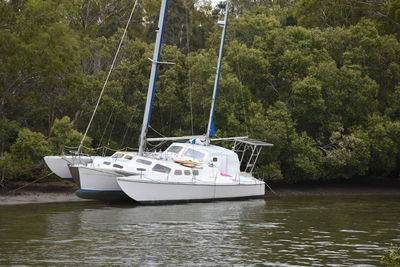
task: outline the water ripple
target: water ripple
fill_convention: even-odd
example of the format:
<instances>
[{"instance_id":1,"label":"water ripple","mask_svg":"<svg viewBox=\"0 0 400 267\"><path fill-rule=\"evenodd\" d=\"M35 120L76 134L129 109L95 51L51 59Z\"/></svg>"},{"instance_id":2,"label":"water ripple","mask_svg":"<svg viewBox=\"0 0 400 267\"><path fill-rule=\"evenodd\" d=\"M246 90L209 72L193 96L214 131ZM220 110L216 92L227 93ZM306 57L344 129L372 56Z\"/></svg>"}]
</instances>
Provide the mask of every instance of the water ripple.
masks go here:
<instances>
[{"instance_id":1,"label":"water ripple","mask_svg":"<svg viewBox=\"0 0 400 267\"><path fill-rule=\"evenodd\" d=\"M48 205L16 211L10 208L0 210L0 236L2 241L0 245L0 265L108 265L129 266L133 265L150 266L236 266L251 265L286 266L379 266L382 253L391 243L399 241L400 232L396 215L379 221L380 215L370 211L376 210L374 205L378 202L382 214L395 214L399 210L400 199L393 206L393 199L388 199L392 205L382 205L384 200L375 201L371 197L355 201L355 196L341 199L333 198L325 198L321 201L317 198L273 200L271 204L262 200L230 202L200 203L180 205L141 207L121 206L106 206L87 204L83 207L76 203L66 206ZM20 220L23 212L24 219Z\"/></svg>"}]
</instances>

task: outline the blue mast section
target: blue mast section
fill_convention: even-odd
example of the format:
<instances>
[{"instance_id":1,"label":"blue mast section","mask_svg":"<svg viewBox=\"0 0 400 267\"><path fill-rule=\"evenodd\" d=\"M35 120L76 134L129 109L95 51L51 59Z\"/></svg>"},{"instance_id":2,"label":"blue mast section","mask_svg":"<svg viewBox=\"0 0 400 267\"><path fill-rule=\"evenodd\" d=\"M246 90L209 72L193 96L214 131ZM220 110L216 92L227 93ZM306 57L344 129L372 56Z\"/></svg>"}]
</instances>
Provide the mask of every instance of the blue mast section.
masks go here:
<instances>
[{"instance_id":1,"label":"blue mast section","mask_svg":"<svg viewBox=\"0 0 400 267\"><path fill-rule=\"evenodd\" d=\"M168 0L162 0L160 11L157 33L152 62L152 65L148 90L146 104L145 109L139 142L139 155L142 156L144 152L144 149L146 145L146 136L148 128L150 124L153 100L156 87L156 82L158 74L158 69L160 61L160 56L161 52L163 35L167 12Z\"/></svg>"},{"instance_id":2,"label":"blue mast section","mask_svg":"<svg viewBox=\"0 0 400 267\"><path fill-rule=\"evenodd\" d=\"M209 137L214 136L215 136L216 132L214 124L214 115L216 106L216 102L218 93L221 67L224 50L224 47L226 31L228 25L229 5L229 0L227 0L226 3L224 20L223 24L223 28L220 45L218 61L217 66L216 75L214 85L213 95L212 100L209 121L206 135L207 141L208 139L207 143L209 143Z\"/></svg>"}]
</instances>

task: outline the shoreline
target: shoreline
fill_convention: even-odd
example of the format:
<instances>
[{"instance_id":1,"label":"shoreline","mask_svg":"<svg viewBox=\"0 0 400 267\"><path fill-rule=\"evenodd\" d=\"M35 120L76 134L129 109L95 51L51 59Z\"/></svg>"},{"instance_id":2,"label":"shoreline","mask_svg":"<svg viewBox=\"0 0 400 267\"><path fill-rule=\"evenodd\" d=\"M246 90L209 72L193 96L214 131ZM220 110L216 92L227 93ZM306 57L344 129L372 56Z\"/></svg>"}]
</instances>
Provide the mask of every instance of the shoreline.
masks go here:
<instances>
[{"instance_id":1,"label":"shoreline","mask_svg":"<svg viewBox=\"0 0 400 267\"><path fill-rule=\"evenodd\" d=\"M30 184L29 182L13 182L8 184L6 189L0 189L0 206L5 205L28 204L51 203L65 202L69 202L92 201L88 200L82 199L76 196L75 192L78 188L78 186L72 182L66 181L52 181L50 182L43 182Z\"/></svg>"},{"instance_id":2,"label":"shoreline","mask_svg":"<svg viewBox=\"0 0 400 267\"><path fill-rule=\"evenodd\" d=\"M309 181L297 184L290 184L282 182L267 182L266 191L266 195L270 195L285 196L322 196L327 195L331 196L340 195L400 195L400 179L386 178L360 177L360 178L349 180L338 180L316 181ZM271 187L275 194L270 189Z\"/></svg>"},{"instance_id":3,"label":"shoreline","mask_svg":"<svg viewBox=\"0 0 400 267\"><path fill-rule=\"evenodd\" d=\"M303 186L299 187L294 186L292 187L287 186L272 188L273 192L267 187L266 190L266 196L286 197L291 196L343 196L358 195L362 196L371 195L396 195L400 196L400 187L374 186L364 186L362 185L345 187L347 186L313 186L308 188Z\"/></svg>"},{"instance_id":4,"label":"shoreline","mask_svg":"<svg viewBox=\"0 0 400 267\"><path fill-rule=\"evenodd\" d=\"M339 184L329 183L314 183L294 185L279 183L267 183L265 194L265 198L307 196L349 196L353 195L368 196L366 195L400 196L400 181L396 180L389 183L365 182L361 183L345 182ZM80 198L75 195L78 186L72 182L66 181L55 181L53 182L46 182L30 184L26 182L14 182L9 184L7 189L0 189L0 206L5 205L30 204L68 202L72 202L95 201Z\"/></svg>"}]
</instances>

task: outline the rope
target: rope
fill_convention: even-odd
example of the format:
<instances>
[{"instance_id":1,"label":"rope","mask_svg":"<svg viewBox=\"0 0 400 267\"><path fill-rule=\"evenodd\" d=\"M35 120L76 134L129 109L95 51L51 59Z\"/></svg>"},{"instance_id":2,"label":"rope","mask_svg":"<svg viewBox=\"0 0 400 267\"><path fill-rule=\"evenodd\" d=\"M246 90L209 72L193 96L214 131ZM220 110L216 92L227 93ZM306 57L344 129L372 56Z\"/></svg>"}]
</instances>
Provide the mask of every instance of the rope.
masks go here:
<instances>
[{"instance_id":1,"label":"rope","mask_svg":"<svg viewBox=\"0 0 400 267\"><path fill-rule=\"evenodd\" d=\"M133 7L126 25L121 39L119 44L115 55L109 71L105 81L102 88L101 92L90 120L85 132L80 143L77 153L79 154L83 145L83 143L87 135L89 129L91 125L96 112L108 81L115 64L118 55L124 39L127 32L128 27L132 18L134 11L136 7L137 3L138 0L135 0L134 6Z\"/></svg>"},{"instance_id":2,"label":"rope","mask_svg":"<svg viewBox=\"0 0 400 267\"><path fill-rule=\"evenodd\" d=\"M150 130L151 129L156 133L162 137L166 137L165 136L156 130L150 125L149 126Z\"/></svg>"},{"instance_id":3,"label":"rope","mask_svg":"<svg viewBox=\"0 0 400 267\"><path fill-rule=\"evenodd\" d=\"M265 185L269 188L272 193L276 195L276 193L266 182Z\"/></svg>"},{"instance_id":4,"label":"rope","mask_svg":"<svg viewBox=\"0 0 400 267\"><path fill-rule=\"evenodd\" d=\"M6 195L13 193L14 193L19 190L25 187L37 182L38 181L43 179L53 174L53 172L52 172L47 175L41 177L33 181L18 188L13 190L6 193Z\"/></svg>"},{"instance_id":5,"label":"rope","mask_svg":"<svg viewBox=\"0 0 400 267\"><path fill-rule=\"evenodd\" d=\"M153 151L157 151L155 150L157 149L165 144L167 141L163 141L159 143L160 144L154 145L150 150L149 148L149 152ZM149 145L151 146L150 142Z\"/></svg>"},{"instance_id":6,"label":"rope","mask_svg":"<svg viewBox=\"0 0 400 267\"><path fill-rule=\"evenodd\" d=\"M82 147L82 148L96 152L96 156L97 155L101 154L97 151L101 151L102 152L101 155L106 156L106 152L109 151L114 152L112 153L119 151L136 151L137 149L138 148L125 147L117 149L113 149L109 147L105 146L101 146L96 148L91 148L83 146ZM66 146L64 147L69 150L67 151L71 154L76 155L76 151L72 151L68 149L73 149L78 147L70 147ZM89 154L88 156L90 156Z\"/></svg>"}]
</instances>

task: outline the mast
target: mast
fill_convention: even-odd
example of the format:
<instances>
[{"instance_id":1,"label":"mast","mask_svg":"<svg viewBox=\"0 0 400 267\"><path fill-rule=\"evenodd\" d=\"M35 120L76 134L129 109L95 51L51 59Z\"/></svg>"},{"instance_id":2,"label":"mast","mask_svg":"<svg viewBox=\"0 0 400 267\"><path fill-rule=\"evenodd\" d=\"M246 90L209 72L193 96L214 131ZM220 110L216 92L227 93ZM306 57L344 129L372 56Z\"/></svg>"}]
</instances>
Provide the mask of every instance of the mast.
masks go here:
<instances>
[{"instance_id":1,"label":"mast","mask_svg":"<svg viewBox=\"0 0 400 267\"><path fill-rule=\"evenodd\" d=\"M154 51L152 62L152 65L148 90L146 103L141 131L139 142L139 155L142 156L144 152L144 150L146 143L146 136L148 128L150 121L152 108L152 104L156 87L156 83L158 72L158 66L160 62L160 57L163 35L167 11L168 0L162 0L160 11L158 26Z\"/></svg>"},{"instance_id":2,"label":"mast","mask_svg":"<svg viewBox=\"0 0 400 267\"><path fill-rule=\"evenodd\" d=\"M224 20L222 24L218 23L219 25L223 26L220 45L218 61L217 66L216 75L214 85L212 100L210 113L208 125L206 136L206 143L209 144L210 140L210 136L214 136L215 134L214 120L214 116L216 105L216 100L218 92L220 76L220 73L224 48L225 39L226 31L228 23L229 7L229 0L227 0L226 3Z\"/></svg>"}]
</instances>

